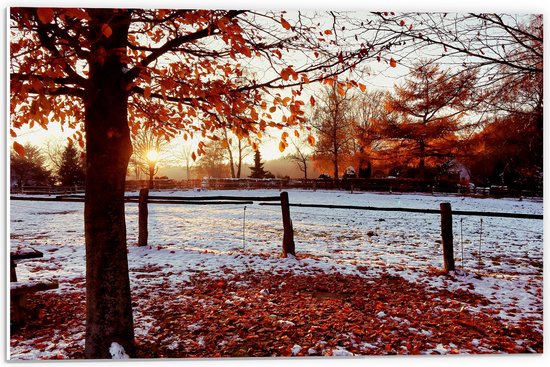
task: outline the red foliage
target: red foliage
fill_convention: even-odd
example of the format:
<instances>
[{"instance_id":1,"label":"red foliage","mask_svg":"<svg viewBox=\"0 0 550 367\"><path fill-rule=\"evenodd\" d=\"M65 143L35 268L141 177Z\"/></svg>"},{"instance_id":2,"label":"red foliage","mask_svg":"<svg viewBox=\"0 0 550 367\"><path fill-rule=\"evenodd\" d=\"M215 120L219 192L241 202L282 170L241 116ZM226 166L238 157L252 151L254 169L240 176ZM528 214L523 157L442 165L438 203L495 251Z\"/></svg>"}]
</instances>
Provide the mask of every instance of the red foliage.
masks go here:
<instances>
[{"instance_id":1,"label":"red foliage","mask_svg":"<svg viewBox=\"0 0 550 367\"><path fill-rule=\"evenodd\" d=\"M235 357L290 356L295 345L302 347L297 355L331 355L334 349L341 347L352 353L364 355L437 353L432 351L439 343L451 353L508 353L543 352L542 335L523 322L517 325L506 324L497 317L498 309L492 314L471 313L467 309L478 306L490 306L490 301L466 290L430 292L422 285L411 283L399 277L386 275L373 279L349 275L319 273L315 275L297 275L281 272L277 274L253 272L238 275L225 268L226 275L223 279L213 278L205 273L197 273L188 281L175 285L167 282L154 284L145 281L135 287L134 309L137 329L136 340L139 358ZM33 338L33 348L41 350L52 344L52 335L63 335L64 341L71 340L59 353L74 358L82 358L82 348L74 338L75 331L84 331L84 294L72 294L68 297L52 293L45 293L30 302L30 311L35 315L23 329L16 330L11 339L12 348ZM145 334L140 332L150 320L155 320Z\"/></svg>"}]
</instances>

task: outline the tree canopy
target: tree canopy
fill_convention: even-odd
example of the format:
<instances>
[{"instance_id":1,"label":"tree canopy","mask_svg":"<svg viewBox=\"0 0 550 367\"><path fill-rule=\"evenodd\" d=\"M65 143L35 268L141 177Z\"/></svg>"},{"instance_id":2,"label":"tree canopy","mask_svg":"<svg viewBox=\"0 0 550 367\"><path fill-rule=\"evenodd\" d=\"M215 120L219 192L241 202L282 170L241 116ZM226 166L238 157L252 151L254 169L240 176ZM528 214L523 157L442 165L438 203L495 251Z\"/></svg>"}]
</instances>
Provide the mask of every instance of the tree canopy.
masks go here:
<instances>
[{"instance_id":1,"label":"tree canopy","mask_svg":"<svg viewBox=\"0 0 550 367\"><path fill-rule=\"evenodd\" d=\"M329 78L344 72L353 72L362 61L383 57L389 59L382 45L389 41L374 33L375 27L351 18L349 14L319 14L303 12L263 12L228 10L182 10L23 8L12 8L10 57L12 128L38 124L44 127L53 121L69 127L81 127L88 96L86 91L92 82L90 72L94 65L104 66L111 55L119 53L124 76L122 80L128 93L128 123L134 132L145 121L159 134L172 138L181 133L186 139L198 135L204 138L219 139L224 128L231 130L237 137L247 139L252 135L260 135L268 127L298 127L303 123L304 103L299 97L305 84ZM264 70L263 75L244 73L245 68L253 62ZM349 76L343 83L365 88ZM78 131L73 138L83 144L84 135ZM340 24L346 20L352 21L345 32ZM285 87L293 87L292 92L284 95L280 92ZM204 144L200 144L196 153L204 154ZM127 30L120 34L116 31L122 27ZM15 137L18 133L13 128L10 133Z\"/></svg>"}]
</instances>

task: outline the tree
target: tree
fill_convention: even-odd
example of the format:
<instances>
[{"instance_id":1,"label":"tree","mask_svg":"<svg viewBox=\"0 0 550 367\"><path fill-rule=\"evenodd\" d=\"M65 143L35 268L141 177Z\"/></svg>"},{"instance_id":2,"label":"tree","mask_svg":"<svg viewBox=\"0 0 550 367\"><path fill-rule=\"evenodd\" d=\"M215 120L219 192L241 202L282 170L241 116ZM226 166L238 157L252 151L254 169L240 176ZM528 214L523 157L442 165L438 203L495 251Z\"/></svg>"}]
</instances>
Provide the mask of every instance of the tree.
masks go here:
<instances>
[{"instance_id":1,"label":"tree","mask_svg":"<svg viewBox=\"0 0 550 367\"><path fill-rule=\"evenodd\" d=\"M84 129L75 133L74 140L86 143L86 194L84 215L86 251L86 333L85 357L90 358L108 358L111 343L121 344L129 355L134 355L132 306L128 271L124 201L125 178L132 151L130 132L141 119L153 113L160 124L158 133L171 138L180 133L191 137L198 133L204 139L219 139L220 128L229 124L245 142L252 135L260 133L268 127L299 128L304 121L303 102L299 97L304 84L333 79L336 75L347 73L349 85L361 87L351 75L363 61L378 58L388 60L386 44L395 36L385 37L370 25L341 30L350 14L332 12L319 21L319 13L258 12L241 10L133 9L10 8L10 135L16 139L18 127L39 125L45 128L51 122L58 122L67 127ZM262 65L264 78L245 78L243 70L252 59ZM272 100L259 102L266 91L271 91ZM287 97L277 92L284 88L293 88ZM205 142L197 146L197 155L204 154ZM261 104L259 108L245 103L251 99ZM282 119L275 121L272 113L281 112ZM24 148L15 141L13 147L21 152ZM228 119L225 123L216 117L224 114ZM243 113L230 115L237 108Z\"/></svg>"},{"instance_id":2,"label":"tree","mask_svg":"<svg viewBox=\"0 0 550 367\"><path fill-rule=\"evenodd\" d=\"M264 166L264 164L261 160L261 155L259 150L254 151L254 165L250 167L251 171L250 175L248 176L251 178L255 178L260 179L273 177L273 176L270 172L265 170L263 166Z\"/></svg>"},{"instance_id":3,"label":"tree","mask_svg":"<svg viewBox=\"0 0 550 367\"><path fill-rule=\"evenodd\" d=\"M195 164L195 170L200 177L205 176L215 178L223 178L228 177L229 169L225 155L225 148L223 145L222 141L213 141L205 146L204 154L199 158Z\"/></svg>"},{"instance_id":4,"label":"tree","mask_svg":"<svg viewBox=\"0 0 550 367\"><path fill-rule=\"evenodd\" d=\"M66 147L61 156L61 162L57 174L59 180L63 186L83 185L85 181L85 172L81 155L72 142L70 142Z\"/></svg>"},{"instance_id":5,"label":"tree","mask_svg":"<svg viewBox=\"0 0 550 367\"><path fill-rule=\"evenodd\" d=\"M12 150L10 154L10 171L11 175L16 181L19 188L23 187L23 185L45 185L51 183L51 173L45 166L45 159L38 147L28 144L24 145L25 154L21 155Z\"/></svg>"},{"instance_id":6,"label":"tree","mask_svg":"<svg viewBox=\"0 0 550 367\"><path fill-rule=\"evenodd\" d=\"M380 138L378 134L378 130L377 121L380 121L387 113L384 107L384 102L387 97L387 93L379 90L363 92L357 99L354 107L355 117L354 133L355 141L355 157L357 161L358 173L358 178L370 178L373 170L372 165L373 160L376 159L376 152L380 145Z\"/></svg>"},{"instance_id":7,"label":"tree","mask_svg":"<svg viewBox=\"0 0 550 367\"><path fill-rule=\"evenodd\" d=\"M226 147L227 155L231 172L231 178L240 178L243 160L245 158L253 151L251 146L247 145L242 139L237 138L233 139L227 129L224 129L223 143Z\"/></svg>"},{"instance_id":8,"label":"tree","mask_svg":"<svg viewBox=\"0 0 550 367\"><path fill-rule=\"evenodd\" d=\"M430 158L445 158L450 156L458 138L457 134L460 130L460 120L463 115L470 107L468 103L476 79L474 74L469 73L452 76L448 72L440 70L438 65L425 61L419 61L414 67L410 75L403 84L395 86L395 94L387 97L385 108L393 114L386 115L381 122L382 136L397 143L397 145L392 146L392 150L398 149L408 157L410 162L416 162L419 177L423 178L425 173L426 160Z\"/></svg>"},{"instance_id":9,"label":"tree","mask_svg":"<svg viewBox=\"0 0 550 367\"><path fill-rule=\"evenodd\" d=\"M401 43L399 62L407 62L409 58L416 59L418 51L427 56L431 55L441 63L448 62L454 65L462 65L457 71L476 72L480 78L478 86L481 90L490 85L498 84L504 79L510 77L508 87L512 87L510 82L521 84L526 75L543 75L543 14L524 15L516 14L474 13L377 13L385 23L384 31L400 35L396 42Z\"/></svg>"},{"instance_id":10,"label":"tree","mask_svg":"<svg viewBox=\"0 0 550 367\"><path fill-rule=\"evenodd\" d=\"M339 83L332 83L332 85L325 87L320 95L315 98L317 104L315 108L310 123L317 136L317 141L315 146L314 161L328 161L332 166L334 179L338 179L342 161L350 159L353 142L353 133L354 119L352 106L354 98L353 94L348 87Z\"/></svg>"},{"instance_id":11,"label":"tree","mask_svg":"<svg viewBox=\"0 0 550 367\"><path fill-rule=\"evenodd\" d=\"M296 140L292 140L292 143L295 149L295 152L289 155L289 159L294 162L298 167L300 171L304 174L304 179L307 183L308 177L308 165L312 154L308 154L306 151L308 148L307 142L303 142L305 141L299 139L297 143Z\"/></svg>"},{"instance_id":12,"label":"tree","mask_svg":"<svg viewBox=\"0 0 550 367\"><path fill-rule=\"evenodd\" d=\"M191 179L191 171L194 161L192 158L193 149L192 145L188 144L183 144L181 148L174 154L174 158L178 165L183 161L185 166L186 177L187 181Z\"/></svg>"},{"instance_id":13,"label":"tree","mask_svg":"<svg viewBox=\"0 0 550 367\"><path fill-rule=\"evenodd\" d=\"M399 62L405 64L421 52L426 56L430 55L441 63L447 62L454 68L456 73L477 73L478 77L476 87L472 92L476 94L479 102L475 109L481 115L481 122L486 124L492 121L501 121L504 114L519 119L528 125L513 134L517 134L524 130L530 131L532 139L528 144L533 148L531 154L537 158L542 171L543 89L543 14L537 14L455 13L406 13L402 14L388 13L377 13L384 23L383 31L399 35L395 41L401 45Z\"/></svg>"},{"instance_id":14,"label":"tree","mask_svg":"<svg viewBox=\"0 0 550 367\"><path fill-rule=\"evenodd\" d=\"M537 152L540 148L532 146L533 140L538 134L538 130L535 124L529 122L530 116L525 114L516 114L503 117L487 123L483 130L475 134L464 143L465 153L463 158L470 168L476 184L481 185L506 185L513 188L522 189L537 189L542 182L540 161Z\"/></svg>"}]
</instances>

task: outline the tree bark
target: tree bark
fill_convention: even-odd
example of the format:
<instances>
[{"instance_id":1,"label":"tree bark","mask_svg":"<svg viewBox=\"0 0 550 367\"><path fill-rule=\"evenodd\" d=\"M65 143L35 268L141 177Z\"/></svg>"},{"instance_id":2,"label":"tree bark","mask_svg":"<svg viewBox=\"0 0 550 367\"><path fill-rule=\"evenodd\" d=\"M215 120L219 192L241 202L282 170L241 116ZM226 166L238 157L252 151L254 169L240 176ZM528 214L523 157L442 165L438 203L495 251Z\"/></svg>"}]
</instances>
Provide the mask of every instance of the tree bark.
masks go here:
<instances>
[{"instance_id":1,"label":"tree bark","mask_svg":"<svg viewBox=\"0 0 550 367\"><path fill-rule=\"evenodd\" d=\"M452 217L452 213L451 204L447 202L440 204L441 220L441 231L443 252L444 262L444 272L455 271L454 255L453 244Z\"/></svg>"},{"instance_id":2,"label":"tree bark","mask_svg":"<svg viewBox=\"0 0 550 367\"><path fill-rule=\"evenodd\" d=\"M126 170L132 151L127 115L128 94L126 90L127 82L124 75L125 65L121 61L121 49L125 49L129 22L129 13L123 11L113 14L98 8L92 15L99 41L94 46L92 54L96 55L90 64L90 77L85 100L86 164L85 232L86 254L86 301L87 305L85 357L91 359L110 358L109 348L113 342L120 344L131 357L134 353L134 337L127 252L124 200ZM108 23L113 31L109 38L102 35L101 26Z\"/></svg>"},{"instance_id":3,"label":"tree bark","mask_svg":"<svg viewBox=\"0 0 550 367\"><path fill-rule=\"evenodd\" d=\"M281 200L281 204L283 224L283 246L282 256L286 258L289 254L295 257L295 250L294 233L292 223L290 216L290 212L289 199L288 192L281 192L280 196Z\"/></svg>"}]
</instances>

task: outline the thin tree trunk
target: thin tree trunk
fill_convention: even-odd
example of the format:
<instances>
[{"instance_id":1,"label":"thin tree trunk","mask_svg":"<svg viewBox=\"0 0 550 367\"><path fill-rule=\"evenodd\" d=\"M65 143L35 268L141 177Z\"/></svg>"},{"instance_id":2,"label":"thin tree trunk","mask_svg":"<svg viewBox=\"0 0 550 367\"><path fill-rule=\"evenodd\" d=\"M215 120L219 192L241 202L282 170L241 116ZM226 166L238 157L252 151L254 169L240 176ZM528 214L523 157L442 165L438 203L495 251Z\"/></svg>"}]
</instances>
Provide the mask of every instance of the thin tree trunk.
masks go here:
<instances>
[{"instance_id":1,"label":"thin tree trunk","mask_svg":"<svg viewBox=\"0 0 550 367\"><path fill-rule=\"evenodd\" d=\"M243 150L242 141L240 140L238 140L238 156L237 169L237 173L236 178L240 178L241 176L242 165L243 155L242 157Z\"/></svg>"},{"instance_id":2,"label":"thin tree trunk","mask_svg":"<svg viewBox=\"0 0 550 367\"><path fill-rule=\"evenodd\" d=\"M95 55L105 55L104 58L97 57L90 65L90 83L87 91L85 124L86 138L86 188L85 211L86 275L86 333L85 356L92 359L110 358L109 348L115 342L121 345L131 357L134 352L134 336L127 254L124 201L125 177L132 150L127 118L127 94L123 71L125 66L120 62L120 54L112 50L125 48L130 14L122 11L112 18L102 19L104 14L113 15L98 9L97 13L91 12L98 17L92 16L98 38L102 38L101 25L108 22L113 32L109 38L98 42L93 50Z\"/></svg>"},{"instance_id":3,"label":"thin tree trunk","mask_svg":"<svg viewBox=\"0 0 550 367\"><path fill-rule=\"evenodd\" d=\"M423 179L425 176L425 143L422 139L420 142L419 149L419 154L420 158L419 165L419 178Z\"/></svg>"}]
</instances>

